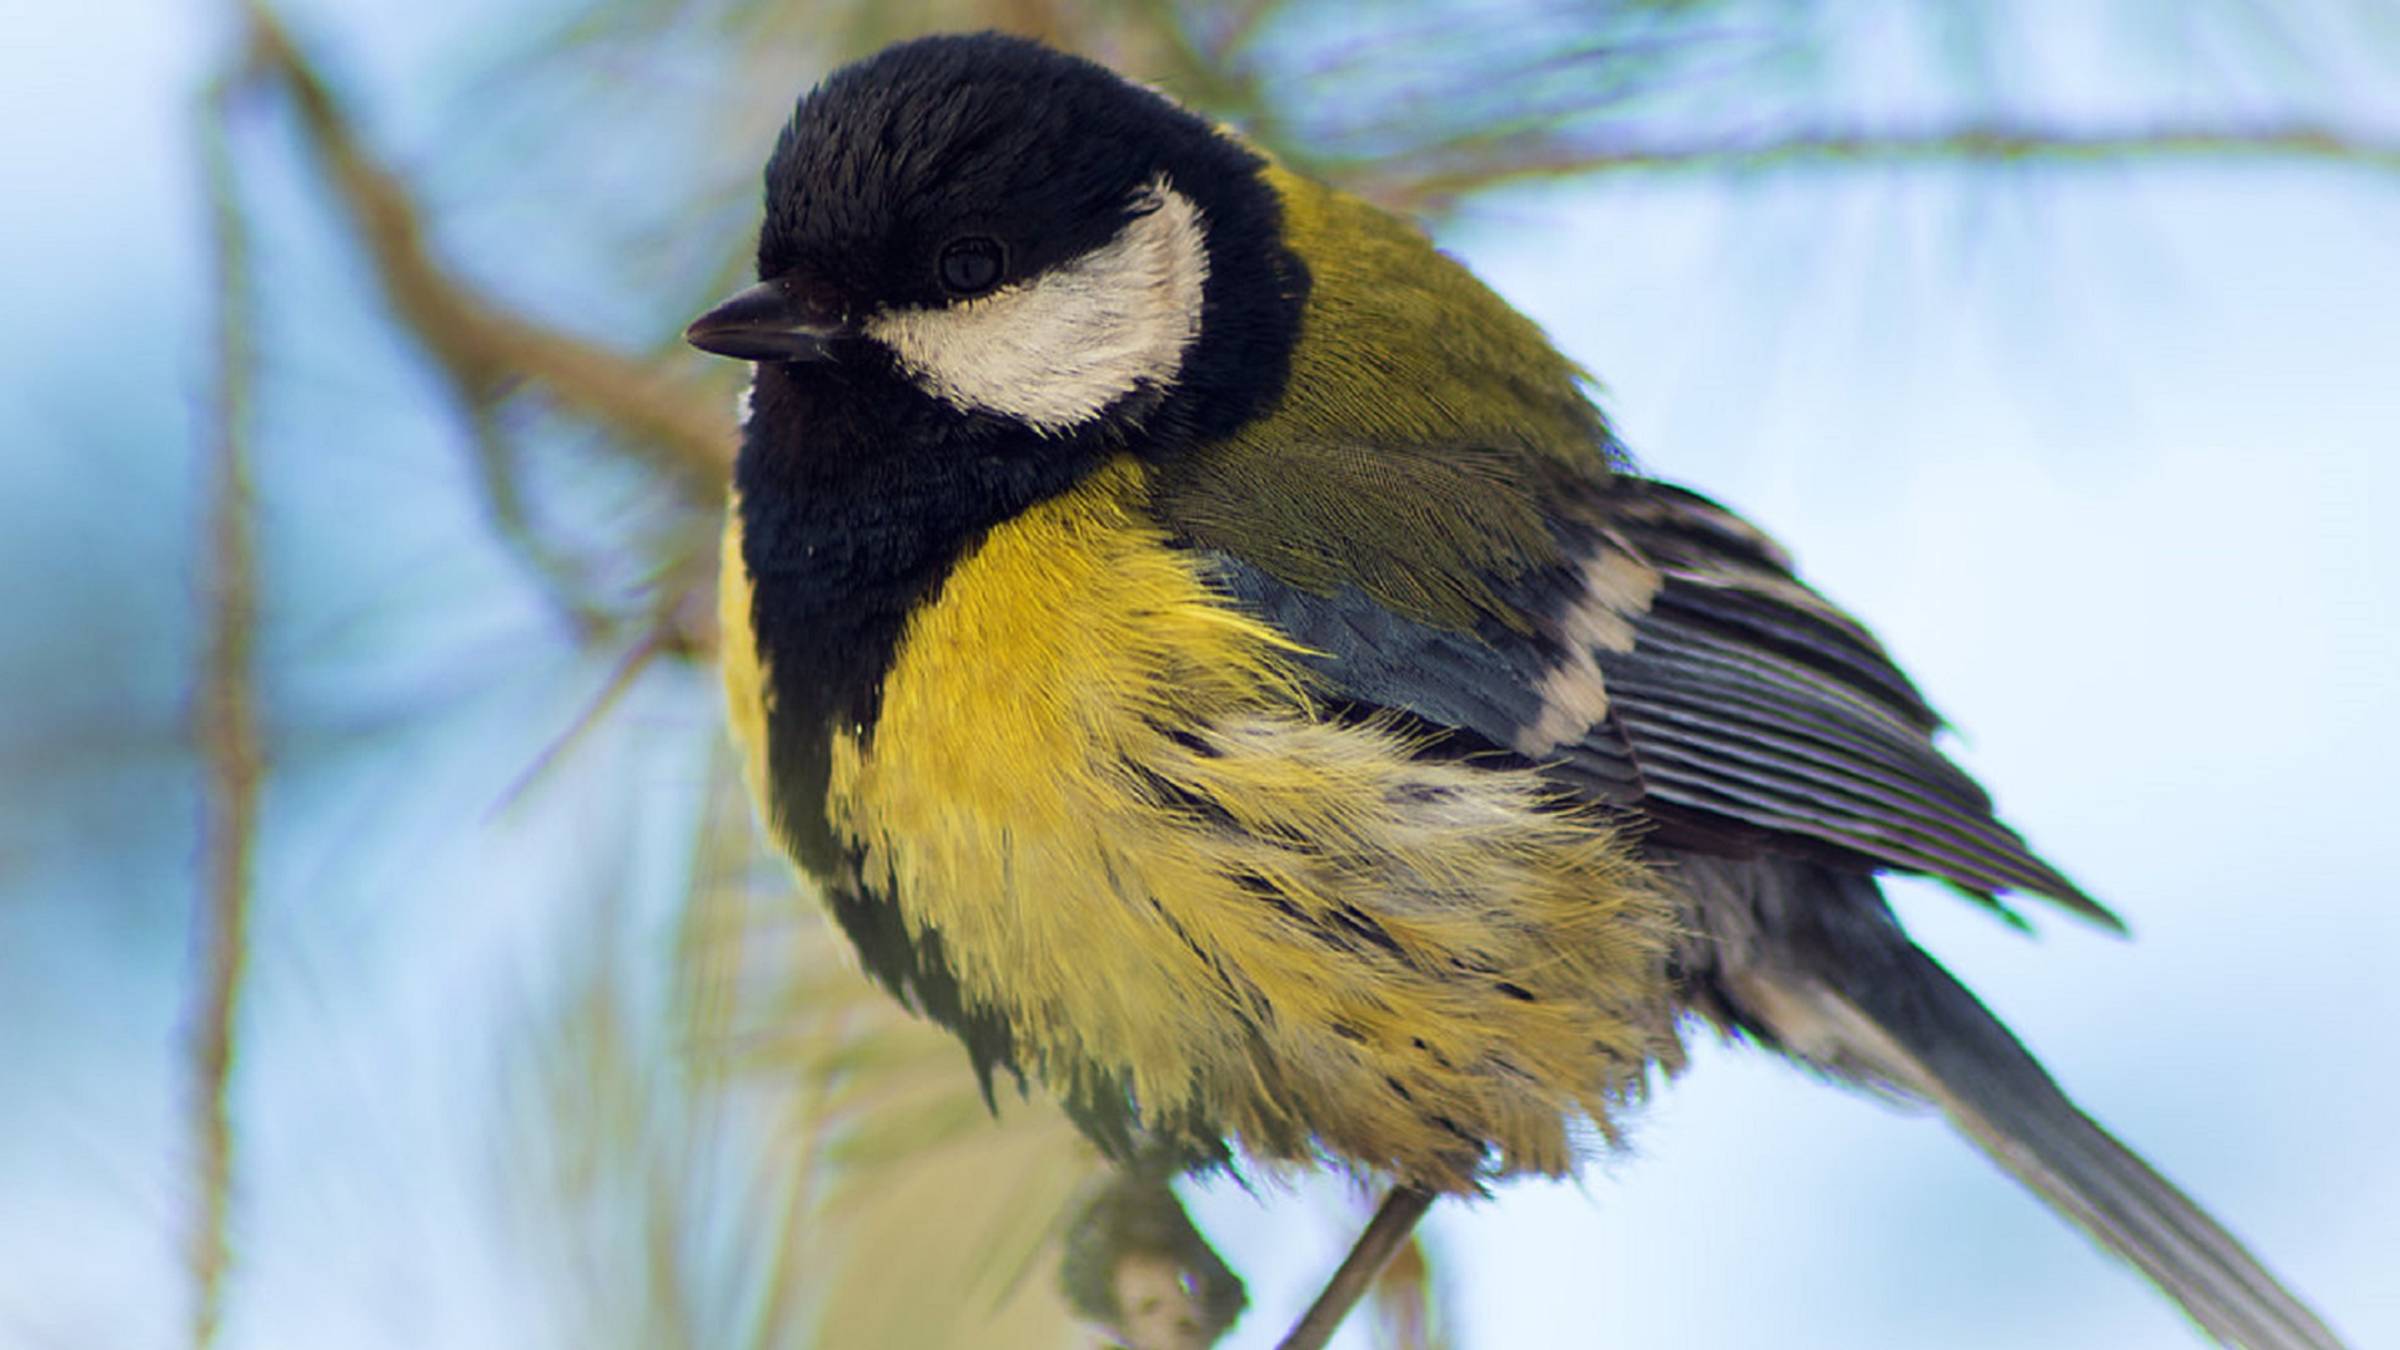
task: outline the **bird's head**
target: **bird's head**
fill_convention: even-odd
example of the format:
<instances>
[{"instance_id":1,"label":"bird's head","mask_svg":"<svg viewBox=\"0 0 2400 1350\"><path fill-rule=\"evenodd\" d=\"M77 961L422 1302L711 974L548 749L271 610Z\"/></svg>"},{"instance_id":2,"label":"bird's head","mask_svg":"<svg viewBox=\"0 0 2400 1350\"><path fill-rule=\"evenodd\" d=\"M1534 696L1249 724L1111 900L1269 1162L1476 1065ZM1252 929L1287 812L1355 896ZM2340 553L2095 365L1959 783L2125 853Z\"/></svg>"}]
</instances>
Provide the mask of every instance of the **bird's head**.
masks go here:
<instances>
[{"instance_id":1,"label":"bird's head","mask_svg":"<svg viewBox=\"0 0 2400 1350\"><path fill-rule=\"evenodd\" d=\"M1100 441L1217 434L1238 424L1282 390L1308 277L1284 244L1279 199L1264 177L1264 160L1228 133L1103 67L1024 40L988 34L923 38L898 45L838 72L801 100L766 169L766 212L758 249L759 282L691 323L686 338L702 350L759 363L759 395L836 386L914 427L946 427L967 440L1030 432L1042 440Z\"/></svg>"}]
</instances>

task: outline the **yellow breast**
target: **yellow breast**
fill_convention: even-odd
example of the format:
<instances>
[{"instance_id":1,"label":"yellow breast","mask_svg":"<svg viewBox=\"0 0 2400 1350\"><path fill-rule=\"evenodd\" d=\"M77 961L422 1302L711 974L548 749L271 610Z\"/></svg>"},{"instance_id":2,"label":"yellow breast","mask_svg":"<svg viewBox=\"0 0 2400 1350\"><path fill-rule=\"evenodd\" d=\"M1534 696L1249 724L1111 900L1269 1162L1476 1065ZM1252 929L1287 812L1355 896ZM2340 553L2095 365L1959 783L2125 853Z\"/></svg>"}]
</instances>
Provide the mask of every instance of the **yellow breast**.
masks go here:
<instances>
[{"instance_id":1,"label":"yellow breast","mask_svg":"<svg viewBox=\"0 0 2400 1350\"><path fill-rule=\"evenodd\" d=\"M867 734L835 733L826 816L862 861L860 884L898 905L911 933L936 932L967 1000L1007 1019L1024 1066L1064 1093L1113 1077L1151 1122L1205 1120L1262 1158L1304 1158L1315 1140L1342 1157L1438 1185L1467 1186L1480 1144L1498 1145L1504 1169L1555 1171L1572 1164L1568 1121L1586 1115L1606 1130L1609 1108L1669 1044L1660 961L1670 930L1667 899L1606 825L1560 805L1536 772L1430 757L1392 726L1322 717L1287 638L1230 605L1144 515L1141 470L1128 459L990 532L907 624ZM728 673L736 698L759 696L752 664Z\"/></svg>"}]
</instances>

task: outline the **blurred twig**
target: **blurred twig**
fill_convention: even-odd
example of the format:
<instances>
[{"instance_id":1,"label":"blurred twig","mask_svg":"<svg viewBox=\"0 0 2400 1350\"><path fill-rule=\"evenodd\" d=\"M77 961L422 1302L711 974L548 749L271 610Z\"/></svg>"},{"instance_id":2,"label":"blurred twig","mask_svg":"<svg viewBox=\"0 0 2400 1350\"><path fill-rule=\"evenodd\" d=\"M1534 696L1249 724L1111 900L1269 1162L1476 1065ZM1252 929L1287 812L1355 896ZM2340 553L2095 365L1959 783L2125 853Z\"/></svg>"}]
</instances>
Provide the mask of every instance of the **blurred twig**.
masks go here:
<instances>
[{"instance_id":1,"label":"blurred twig","mask_svg":"<svg viewBox=\"0 0 2400 1350\"><path fill-rule=\"evenodd\" d=\"M662 657L693 657L714 651L714 619L715 575L713 558L694 558L670 569L660 589L660 599L640 634L619 659L605 683L563 733L550 743L502 794L495 809L503 809L522 798L533 786L563 762L569 752L611 712L644 672Z\"/></svg>"},{"instance_id":2,"label":"blurred twig","mask_svg":"<svg viewBox=\"0 0 2400 1350\"><path fill-rule=\"evenodd\" d=\"M247 0L243 8L254 57L265 74L289 90L329 180L352 217L395 313L443 367L469 409L484 408L520 383L534 386L564 409L621 433L613 442L641 456L681 486L695 502L713 506L720 498L733 455L732 424L722 401L699 384L622 353L515 315L443 266L427 247L422 214L402 183L365 148L341 104L262 0Z\"/></svg>"},{"instance_id":3,"label":"blurred twig","mask_svg":"<svg viewBox=\"0 0 2400 1350\"><path fill-rule=\"evenodd\" d=\"M2099 166L2164 160L2275 159L2343 165L2383 172L2400 171L2400 139L2366 137L2314 122L2284 122L2254 125L2197 123L2102 131L2020 122L1984 122L1927 130L1820 130L1751 140L1645 143L1543 130L1495 139L1478 138L1430 148L1387 168L1358 164L1328 165L1357 189L1402 209L1434 209L1476 192L1519 181L1634 171L1702 172L1735 175L1835 165L1855 167L2020 164Z\"/></svg>"},{"instance_id":4,"label":"blurred twig","mask_svg":"<svg viewBox=\"0 0 2400 1350\"><path fill-rule=\"evenodd\" d=\"M480 486L495 530L541 579L578 636L588 641L608 629L608 616L588 598L588 589L572 560L553 548L537 529L519 479L519 452L503 424L498 400L482 396L472 400L467 410Z\"/></svg>"},{"instance_id":5,"label":"blurred twig","mask_svg":"<svg viewBox=\"0 0 2400 1350\"><path fill-rule=\"evenodd\" d=\"M188 1237L194 1296L190 1340L195 1347L213 1346L221 1323L229 1251L228 1220L233 1181L233 1145L227 1101L248 945L247 932L263 753L256 709L254 642L259 610L253 539L254 502L248 444L254 371L249 244L229 145L231 105L250 84L248 71L236 68L213 83L199 121L212 250L217 368L213 425L206 454L206 521L200 540L207 641L191 711L193 733L205 768L197 945L202 957L190 1016L192 1144L198 1163L199 1184Z\"/></svg>"}]
</instances>

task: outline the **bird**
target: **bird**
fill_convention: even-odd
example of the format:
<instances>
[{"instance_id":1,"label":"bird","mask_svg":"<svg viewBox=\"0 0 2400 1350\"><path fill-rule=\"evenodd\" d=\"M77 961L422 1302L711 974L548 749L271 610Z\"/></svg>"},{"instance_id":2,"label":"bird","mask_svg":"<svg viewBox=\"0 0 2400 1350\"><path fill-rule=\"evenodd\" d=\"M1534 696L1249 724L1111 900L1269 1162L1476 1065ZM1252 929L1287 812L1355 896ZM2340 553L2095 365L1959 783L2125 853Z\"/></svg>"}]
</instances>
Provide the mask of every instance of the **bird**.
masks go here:
<instances>
[{"instance_id":1,"label":"bird","mask_svg":"<svg viewBox=\"0 0 2400 1350\"><path fill-rule=\"evenodd\" d=\"M719 579L723 685L748 784L771 838L819 893L868 977L959 1038L989 1100L996 1081L1051 1094L1103 1154L1193 1167L1334 1165L1389 1185L1380 1211L1284 1345L1318 1346L1429 1205L1519 1174L1563 1175L1621 1135L1650 1089L1710 1029L1876 1093L1931 1104L2012 1176L2156 1285L2209 1337L2254 1350L2326 1350L2337 1337L2217 1222L2079 1109L2004 1025L1903 930L1877 878L1919 875L2012 919L2028 897L2110 929L2119 921L1997 819L1988 793L1943 754L1939 716L1866 627L1809 586L1770 536L1704 495L1644 475L1601 412L1584 371L1412 222L1292 170L1240 135L1097 63L1028 39L986 33L909 39L838 70L800 97L766 164L755 283L690 322L692 346L751 364Z\"/></svg>"}]
</instances>

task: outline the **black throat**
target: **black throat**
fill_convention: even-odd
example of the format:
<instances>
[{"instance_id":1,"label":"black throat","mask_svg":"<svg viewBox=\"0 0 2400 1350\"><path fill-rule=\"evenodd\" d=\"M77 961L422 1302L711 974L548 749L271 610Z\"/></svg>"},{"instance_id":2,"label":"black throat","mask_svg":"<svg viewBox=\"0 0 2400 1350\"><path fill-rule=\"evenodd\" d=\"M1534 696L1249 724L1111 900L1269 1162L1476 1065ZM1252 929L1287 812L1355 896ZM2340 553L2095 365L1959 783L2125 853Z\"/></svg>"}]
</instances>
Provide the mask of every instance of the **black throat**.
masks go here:
<instances>
[{"instance_id":1,"label":"black throat","mask_svg":"<svg viewBox=\"0 0 2400 1350\"><path fill-rule=\"evenodd\" d=\"M955 563L990 527L1076 484L1105 458L1104 446L1047 440L1001 419L963 416L907 388L882 371L814 364L761 367L734 477L740 504L743 560L752 582L752 633L770 679L769 764L783 830L812 870L826 870L838 857L821 814L833 732L866 736L876 722L881 687L910 612L934 594Z\"/></svg>"}]
</instances>

